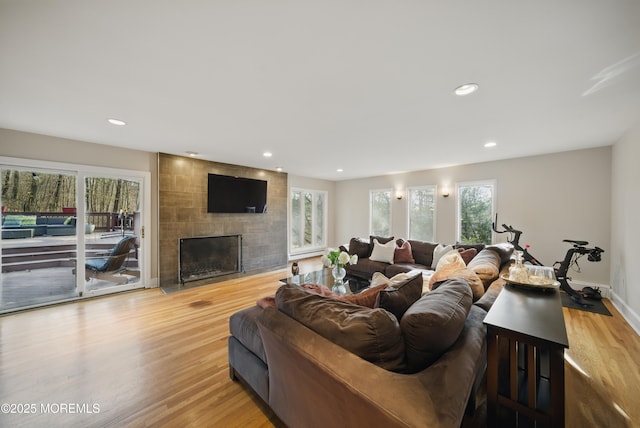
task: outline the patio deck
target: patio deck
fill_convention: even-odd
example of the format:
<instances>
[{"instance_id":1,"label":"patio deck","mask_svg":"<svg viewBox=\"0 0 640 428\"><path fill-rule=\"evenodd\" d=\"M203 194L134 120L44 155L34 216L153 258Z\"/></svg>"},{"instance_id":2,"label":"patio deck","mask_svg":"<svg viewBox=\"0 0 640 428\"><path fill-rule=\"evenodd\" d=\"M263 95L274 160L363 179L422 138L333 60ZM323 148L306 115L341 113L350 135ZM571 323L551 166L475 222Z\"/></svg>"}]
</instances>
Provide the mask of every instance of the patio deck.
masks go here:
<instances>
[{"instance_id":1,"label":"patio deck","mask_svg":"<svg viewBox=\"0 0 640 428\"><path fill-rule=\"evenodd\" d=\"M3 264L0 278L0 312L72 299L78 297L80 292L76 289L75 264L75 236L40 236L17 240L13 239L1 241L3 263L7 260L12 260L16 262L9 264ZM92 248L86 252L111 249L122 237L121 233L116 234L112 233L104 234L97 233L85 236L86 246ZM92 278L86 282L86 291L97 291L115 286L113 282ZM134 275L137 268L137 259L133 252L130 259L136 265L122 275L122 279L129 283L139 282L139 275ZM47 253L35 253L33 249L39 247L50 249L63 248L57 255L46 256ZM7 253L16 252L20 253L21 248L25 250L23 254L11 255ZM84 268L79 271L84 275ZM18 261L24 258L28 261Z\"/></svg>"}]
</instances>

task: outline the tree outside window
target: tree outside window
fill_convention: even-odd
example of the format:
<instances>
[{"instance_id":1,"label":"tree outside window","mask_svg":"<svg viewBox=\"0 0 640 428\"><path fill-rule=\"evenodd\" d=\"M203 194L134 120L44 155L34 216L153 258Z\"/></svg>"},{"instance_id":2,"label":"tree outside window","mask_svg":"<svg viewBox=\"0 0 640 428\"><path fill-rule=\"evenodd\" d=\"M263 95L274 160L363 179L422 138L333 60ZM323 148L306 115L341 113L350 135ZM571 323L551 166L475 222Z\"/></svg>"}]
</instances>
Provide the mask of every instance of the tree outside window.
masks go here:
<instances>
[{"instance_id":1,"label":"tree outside window","mask_svg":"<svg viewBox=\"0 0 640 428\"><path fill-rule=\"evenodd\" d=\"M494 184L490 182L479 182L477 183L466 183L458 185L458 242L466 244L492 244L492 222L494 210Z\"/></svg>"},{"instance_id":2,"label":"tree outside window","mask_svg":"<svg viewBox=\"0 0 640 428\"><path fill-rule=\"evenodd\" d=\"M391 192L390 188L385 190L374 190L370 191L370 234L380 236L391 236Z\"/></svg>"},{"instance_id":3,"label":"tree outside window","mask_svg":"<svg viewBox=\"0 0 640 428\"><path fill-rule=\"evenodd\" d=\"M408 195L408 199L409 231L408 235L409 239L434 242L435 212L435 195L436 193L435 186L424 186L420 187L409 188Z\"/></svg>"}]
</instances>

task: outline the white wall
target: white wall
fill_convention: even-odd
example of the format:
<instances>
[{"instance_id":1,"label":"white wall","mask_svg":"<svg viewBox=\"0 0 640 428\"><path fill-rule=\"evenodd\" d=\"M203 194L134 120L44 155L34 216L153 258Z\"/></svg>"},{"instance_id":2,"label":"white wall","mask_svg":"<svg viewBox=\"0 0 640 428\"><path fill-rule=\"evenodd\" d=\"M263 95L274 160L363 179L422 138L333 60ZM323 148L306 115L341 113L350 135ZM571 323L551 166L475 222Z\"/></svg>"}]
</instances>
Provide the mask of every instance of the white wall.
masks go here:
<instances>
[{"instance_id":1,"label":"white wall","mask_svg":"<svg viewBox=\"0 0 640 428\"><path fill-rule=\"evenodd\" d=\"M507 223L524 232L520 243L531 245L531 252L548 266L562 259L570 245L562 243L563 239L585 240L606 250L602 262L593 263L581 258L582 273L571 272L575 283L609 286L610 236L611 146L597 148L499 161L337 182L336 187L336 217L337 229L333 245L348 242L352 236L369 237L369 189L405 189L410 186L437 185L439 190L436 205L436 242L454 243L456 236L456 208L455 183L482 180L496 180L497 190L496 194L499 223ZM406 197L399 201L394 198L392 204L392 234L397 237L406 237L408 232ZM441 189L446 186L452 195L447 198L441 197ZM496 242L503 242L508 237L504 234L496 236Z\"/></svg>"},{"instance_id":2,"label":"white wall","mask_svg":"<svg viewBox=\"0 0 640 428\"><path fill-rule=\"evenodd\" d=\"M638 186L640 182L640 169L638 163L640 156L640 123L613 146L612 161L612 214L611 237L611 283L613 291L612 301L616 307L640 335L640 264L635 260L638 255L638 244L640 240L640 228L638 224L640 209L640 191Z\"/></svg>"}]
</instances>

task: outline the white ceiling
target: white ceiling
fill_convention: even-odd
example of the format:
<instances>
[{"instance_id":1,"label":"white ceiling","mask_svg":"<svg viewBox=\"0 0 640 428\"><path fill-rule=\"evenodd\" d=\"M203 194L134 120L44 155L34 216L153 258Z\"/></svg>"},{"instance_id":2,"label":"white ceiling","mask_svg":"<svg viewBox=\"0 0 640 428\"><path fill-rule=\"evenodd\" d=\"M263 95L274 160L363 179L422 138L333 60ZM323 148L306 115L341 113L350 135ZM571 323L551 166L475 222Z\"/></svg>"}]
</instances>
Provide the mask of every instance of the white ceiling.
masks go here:
<instances>
[{"instance_id":1,"label":"white ceiling","mask_svg":"<svg viewBox=\"0 0 640 428\"><path fill-rule=\"evenodd\" d=\"M640 117L640 2L636 0L448 1L250 0L246 1L74 0L0 0L0 127L149 151L184 155L186 151L200 152L203 159L269 169L281 166L289 174L337 180L614 144ZM481 90L462 99L451 94L456 85L476 81ZM112 117L127 121L127 126L117 127L106 122ZM491 139L499 144L491 150L482 146ZM265 150L273 152L271 159L262 158Z\"/></svg>"}]
</instances>

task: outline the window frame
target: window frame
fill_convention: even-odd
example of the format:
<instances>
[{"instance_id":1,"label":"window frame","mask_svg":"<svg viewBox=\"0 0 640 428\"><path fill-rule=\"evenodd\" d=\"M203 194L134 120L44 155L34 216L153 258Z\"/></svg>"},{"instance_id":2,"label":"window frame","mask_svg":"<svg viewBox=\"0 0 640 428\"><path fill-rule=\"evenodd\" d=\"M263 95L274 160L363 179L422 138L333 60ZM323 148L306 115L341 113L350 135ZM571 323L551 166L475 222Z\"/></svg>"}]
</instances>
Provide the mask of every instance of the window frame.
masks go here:
<instances>
[{"instance_id":1,"label":"window frame","mask_svg":"<svg viewBox=\"0 0 640 428\"><path fill-rule=\"evenodd\" d=\"M491 203L491 211L490 221L495 217L497 202L497 179L488 179L486 180L481 180L460 182L456 183L456 242L461 244L461 234L462 230L461 223L461 204L460 191L462 187L480 187L489 186L492 188ZM490 243L495 243L495 233L492 229L490 232Z\"/></svg>"},{"instance_id":2,"label":"window frame","mask_svg":"<svg viewBox=\"0 0 640 428\"><path fill-rule=\"evenodd\" d=\"M392 225L393 217L392 212L392 208L393 188L385 188L383 189L371 189L369 192L369 234L376 236L392 236ZM379 232L373 230L373 193L389 193L389 216L388 218L389 230L388 234L382 234Z\"/></svg>"},{"instance_id":3,"label":"window frame","mask_svg":"<svg viewBox=\"0 0 640 428\"><path fill-rule=\"evenodd\" d=\"M328 191L324 190L311 189L299 187L290 187L288 197L288 215L289 219L288 236L288 247L290 256L296 256L304 254L319 252L327 247L328 227L328 208L329 200ZM294 192L298 192L302 195L309 192L312 196L312 203L311 213L312 215L311 228L312 244L307 246L303 245L294 249L293 232L293 210L292 197ZM316 239L318 236L317 211L317 198L318 194L322 196L324 200L323 213L322 238L323 242L319 244ZM304 231L304 224L301 224L301 231Z\"/></svg>"},{"instance_id":4,"label":"window frame","mask_svg":"<svg viewBox=\"0 0 640 428\"><path fill-rule=\"evenodd\" d=\"M411 186L407 188L407 239L419 240L423 241L436 242L436 229L437 205L437 201L438 189L436 185L422 185L418 186ZM432 207L433 211L432 220L432 235L430 239L425 240L425 239L413 237L411 234L411 216L412 212L411 207L412 195L412 191L423 190L428 189L432 190L433 194L433 203Z\"/></svg>"}]
</instances>

